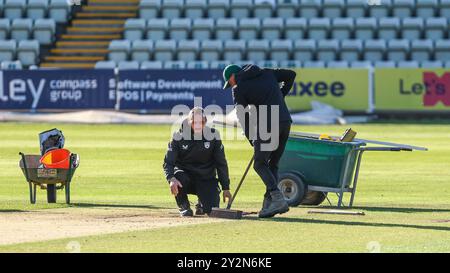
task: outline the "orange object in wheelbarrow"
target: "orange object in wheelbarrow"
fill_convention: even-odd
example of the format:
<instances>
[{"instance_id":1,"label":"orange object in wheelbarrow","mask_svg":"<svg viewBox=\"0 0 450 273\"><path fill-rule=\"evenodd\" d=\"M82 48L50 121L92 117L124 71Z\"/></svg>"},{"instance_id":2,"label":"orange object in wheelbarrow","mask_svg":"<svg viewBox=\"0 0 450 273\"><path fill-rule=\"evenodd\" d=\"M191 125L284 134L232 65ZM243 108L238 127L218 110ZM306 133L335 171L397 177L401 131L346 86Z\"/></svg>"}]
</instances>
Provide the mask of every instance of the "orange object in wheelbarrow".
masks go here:
<instances>
[{"instance_id":1,"label":"orange object in wheelbarrow","mask_svg":"<svg viewBox=\"0 0 450 273\"><path fill-rule=\"evenodd\" d=\"M65 149L53 149L55 150L51 150L46 153L41 157L40 162L41 163L46 167L44 168L55 169L69 169L70 161L70 156L71 154L69 150Z\"/></svg>"}]
</instances>

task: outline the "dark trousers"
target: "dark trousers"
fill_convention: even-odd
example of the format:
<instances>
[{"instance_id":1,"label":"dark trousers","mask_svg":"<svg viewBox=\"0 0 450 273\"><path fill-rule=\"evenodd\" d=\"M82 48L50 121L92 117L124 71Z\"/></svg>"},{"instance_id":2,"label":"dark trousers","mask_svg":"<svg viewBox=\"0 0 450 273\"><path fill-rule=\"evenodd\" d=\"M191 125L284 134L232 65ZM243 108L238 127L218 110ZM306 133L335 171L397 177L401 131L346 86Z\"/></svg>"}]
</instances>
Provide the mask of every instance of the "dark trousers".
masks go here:
<instances>
[{"instance_id":1,"label":"dark trousers","mask_svg":"<svg viewBox=\"0 0 450 273\"><path fill-rule=\"evenodd\" d=\"M254 169L260 177L266 186L266 197L269 192L277 189L278 179L278 164L284 152L287 141L289 136L291 124L290 122L284 122L280 123L279 132L279 144L277 148L273 151L261 151L261 144L270 142L268 141L254 140Z\"/></svg>"},{"instance_id":2,"label":"dark trousers","mask_svg":"<svg viewBox=\"0 0 450 273\"><path fill-rule=\"evenodd\" d=\"M219 207L220 199L220 191L217 179L201 179L195 178L183 171L180 170L175 173L175 178L180 181L183 187L179 189L177 196L175 197L178 207L183 210L190 208L190 205L187 194L192 194L197 195L205 213L210 213L213 207Z\"/></svg>"}]
</instances>

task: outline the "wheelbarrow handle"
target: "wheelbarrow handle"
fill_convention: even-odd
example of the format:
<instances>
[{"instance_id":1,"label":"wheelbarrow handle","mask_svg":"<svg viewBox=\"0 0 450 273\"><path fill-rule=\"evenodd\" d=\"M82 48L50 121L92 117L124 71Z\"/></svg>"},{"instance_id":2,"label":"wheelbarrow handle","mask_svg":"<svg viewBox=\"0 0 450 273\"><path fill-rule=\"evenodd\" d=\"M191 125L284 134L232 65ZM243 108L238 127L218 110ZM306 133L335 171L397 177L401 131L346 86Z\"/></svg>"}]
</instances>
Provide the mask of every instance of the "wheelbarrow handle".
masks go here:
<instances>
[{"instance_id":1,"label":"wheelbarrow handle","mask_svg":"<svg viewBox=\"0 0 450 273\"><path fill-rule=\"evenodd\" d=\"M23 165L25 174L27 181L27 182L31 182L30 181L28 173L28 169L27 167L25 154L21 152L19 152L19 154L22 158Z\"/></svg>"}]
</instances>

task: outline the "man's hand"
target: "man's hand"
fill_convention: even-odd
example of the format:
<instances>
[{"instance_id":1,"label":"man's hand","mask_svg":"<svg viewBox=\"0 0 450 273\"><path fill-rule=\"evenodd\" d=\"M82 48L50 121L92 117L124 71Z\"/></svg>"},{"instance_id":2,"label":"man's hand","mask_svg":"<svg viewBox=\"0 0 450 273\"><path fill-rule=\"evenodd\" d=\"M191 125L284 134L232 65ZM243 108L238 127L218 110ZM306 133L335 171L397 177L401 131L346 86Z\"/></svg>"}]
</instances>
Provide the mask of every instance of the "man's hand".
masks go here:
<instances>
[{"instance_id":1,"label":"man's hand","mask_svg":"<svg viewBox=\"0 0 450 273\"><path fill-rule=\"evenodd\" d=\"M178 187L182 188L183 187L180 181L179 181L174 177L173 176L170 180L170 185L171 193L175 196L177 196L179 191L178 188Z\"/></svg>"},{"instance_id":2,"label":"man's hand","mask_svg":"<svg viewBox=\"0 0 450 273\"><path fill-rule=\"evenodd\" d=\"M223 201L224 203L228 201L229 203L230 199L231 201L232 195L229 190L223 190Z\"/></svg>"}]
</instances>

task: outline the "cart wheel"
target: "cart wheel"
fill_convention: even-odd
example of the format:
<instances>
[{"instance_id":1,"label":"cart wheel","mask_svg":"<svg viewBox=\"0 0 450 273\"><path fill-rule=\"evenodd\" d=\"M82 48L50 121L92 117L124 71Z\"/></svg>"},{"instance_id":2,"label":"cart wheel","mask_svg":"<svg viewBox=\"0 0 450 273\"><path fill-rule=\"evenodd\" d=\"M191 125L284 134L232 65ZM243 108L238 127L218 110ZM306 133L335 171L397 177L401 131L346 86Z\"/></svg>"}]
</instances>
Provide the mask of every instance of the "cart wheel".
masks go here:
<instances>
[{"instance_id":1,"label":"cart wheel","mask_svg":"<svg viewBox=\"0 0 450 273\"><path fill-rule=\"evenodd\" d=\"M325 200L327 196L327 192L315 191L308 190L304 198L301 203L301 205L315 205L313 206L319 205Z\"/></svg>"},{"instance_id":2,"label":"cart wheel","mask_svg":"<svg viewBox=\"0 0 450 273\"><path fill-rule=\"evenodd\" d=\"M65 188L65 192L66 204L70 204L70 182L68 182L67 184L66 182Z\"/></svg>"},{"instance_id":3,"label":"cart wheel","mask_svg":"<svg viewBox=\"0 0 450 273\"><path fill-rule=\"evenodd\" d=\"M278 184L278 187L283 194L285 199L290 206L298 206L304 198L306 190L306 186L302 180L298 175L291 173L285 173L280 176Z\"/></svg>"},{"instance_id":4,"label":"cart wheel","mask_svg":"<svg viewBox=\"0 0 450 273\"><path fill-rule=\"evenodd\" d=\"M47 199L48 203L56 203L56 185L54 184L47 184Z\"/></svg>"}]
</instances>

